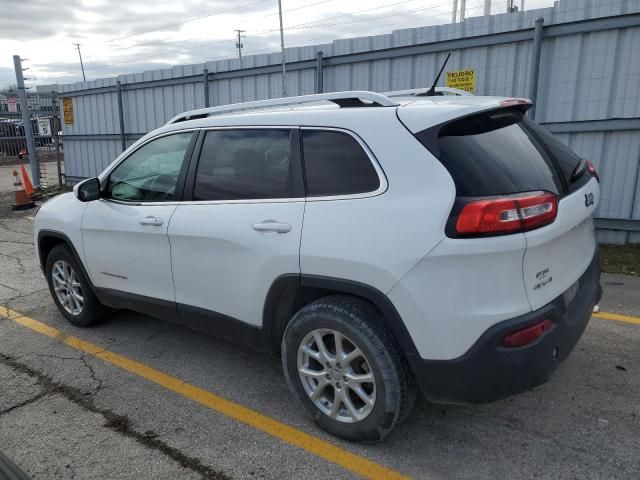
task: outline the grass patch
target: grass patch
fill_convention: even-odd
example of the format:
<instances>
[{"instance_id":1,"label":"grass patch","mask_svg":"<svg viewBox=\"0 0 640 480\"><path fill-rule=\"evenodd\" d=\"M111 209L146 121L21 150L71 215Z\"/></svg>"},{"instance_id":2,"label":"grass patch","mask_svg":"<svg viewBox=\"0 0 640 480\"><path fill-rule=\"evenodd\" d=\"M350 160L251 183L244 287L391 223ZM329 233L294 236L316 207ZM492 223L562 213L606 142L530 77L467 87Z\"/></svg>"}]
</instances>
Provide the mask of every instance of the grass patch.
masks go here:
<instances>
[{"instance_id":1,"label":"grass patch","mask_svg":"<svg viewBox=\"0 0 640 480\"><path fill-rule=\"evenodd\" d=\"M640 245L600 245L600 262L602 271L606 273L621 274L640 276Z\"/></svg>"}]
</instances>

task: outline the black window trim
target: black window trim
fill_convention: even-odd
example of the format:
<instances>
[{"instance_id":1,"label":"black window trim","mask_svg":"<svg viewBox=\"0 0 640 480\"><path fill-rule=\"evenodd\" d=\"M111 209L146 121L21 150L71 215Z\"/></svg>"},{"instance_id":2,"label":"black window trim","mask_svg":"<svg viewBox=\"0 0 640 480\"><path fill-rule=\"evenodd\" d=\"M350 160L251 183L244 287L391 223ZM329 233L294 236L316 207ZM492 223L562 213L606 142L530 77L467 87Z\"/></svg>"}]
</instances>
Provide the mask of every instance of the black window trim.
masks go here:
<instances>
[{"instance_id":1,"label":"black window trim","mask_svg":"<svg viewBox=\"0 0 640 480\"><path fill-rule=\"evenodd\" d=\"M200 128L201 132L192 154L190 163L186 174L183 197L181 205L200 205L233 204L278 203L303 202L306 196L303 176L298 126L284 125L232 125L228 126L217 126ZM292 156L290 166L292 181L292 197L248 199L210 200L194 200L193 196L197 170L199 163L205 136L208 131L221 131L222 130L288 130L290 134L290 144Z\"/></svg>"},{"instance_id":2,"label":"black window trim","mask_svg":"<svg viewBox=\"0 0 640 480\"><path fill-rule=\"evenodd\" d=\"M309 202L324 201L329 201L366 198L373 197L383 194L388 188L388 182L384 171L372 151L360 136L351 130L339 127L313 126L300 126L300 130L321 131L331 131L344 133L354 138L364 151L373 167L378 177L379 185L377 189L371 192L367 192L348 194L342 194L319 196L307 196L305 200ZM302 136L300 133L300 140L299 147L302 152ZM302 163L304 169L304 155L302 155Z\"/></svg>"},{"instance_id":3,"label":"black window trim","mask_svg":"<svg viewBox=\"0 0 640 480\"><path fill-rule=\"evenodd\" d=\"M126 155L103 171L99 176L101 193L105 193L108 186L110 177L113 171L140 149L151 142L164 137L177 134L189 133L193 133L186 151L182 166L176 184L176 191L174 200L168 201L131 201L106 197L101 197L100 201L132 206L178 205L182 200L184 196L184 184L189 167L192 162L196 144L198 143L200 134L200 129L196 128L185 128L187 129L174 130L151 137L142 142L130 151L125 151Z\"/></svg>"}]
</instances>

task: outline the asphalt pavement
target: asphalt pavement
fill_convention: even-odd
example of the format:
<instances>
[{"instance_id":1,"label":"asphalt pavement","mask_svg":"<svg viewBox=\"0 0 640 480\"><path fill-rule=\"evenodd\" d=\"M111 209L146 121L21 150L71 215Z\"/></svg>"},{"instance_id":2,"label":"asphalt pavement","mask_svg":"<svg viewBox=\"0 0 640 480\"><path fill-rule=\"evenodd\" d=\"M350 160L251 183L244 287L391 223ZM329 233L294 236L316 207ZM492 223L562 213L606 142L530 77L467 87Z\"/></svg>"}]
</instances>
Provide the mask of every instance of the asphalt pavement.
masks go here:
<instances>
[{"instance_id":1,"label":"asphalt pavement","mask_svg":"<svg viewBox=\"0 0 640 480\"><path fill-rule=\"evenodd\" d=\"M529 392L498 402L476 406L439 406L420 400L410 417L381 444L359 445L332 438L314 425L292 397L284 383L279 358L249 350L143 315L122 311L93 328L81 329L68 324L56 309L34 255L32 242L33 212L9 212L10 197L0 196L0 450L35 479L341 479L345 478L496 479L544 478L563 479L639 479L640 471L640 278L604 274L601 312L626 315L619 320L593 318L576 349L548 383Z\"/></svg>"}]
</instances>

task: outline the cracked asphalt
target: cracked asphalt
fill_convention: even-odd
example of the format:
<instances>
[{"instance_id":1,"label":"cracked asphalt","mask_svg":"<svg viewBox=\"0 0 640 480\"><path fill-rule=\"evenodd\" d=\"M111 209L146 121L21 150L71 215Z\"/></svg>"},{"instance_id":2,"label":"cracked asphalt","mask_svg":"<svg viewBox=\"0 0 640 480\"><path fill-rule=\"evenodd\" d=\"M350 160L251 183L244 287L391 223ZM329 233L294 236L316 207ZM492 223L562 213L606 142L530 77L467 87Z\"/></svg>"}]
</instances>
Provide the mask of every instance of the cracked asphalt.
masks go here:
<instances>
[{"instance_id":1,"label":"cracked asphalt","mask_svg":"<svg viewBox=\"0 0 640 480\"><path fill-rule=\"evenodd\" d=\"M112 352L123 355L261 413L407 476L428 479L503 479L520 478L587 479L640 479L640 325L593 319L577 348L549 383L525 394L483 406L438 406L419 401L411 417L380 445L356 445L336 440L315 427L291 397L282 378L279 358L247 350L143 315L122 311L93 328L81 329L66 323L55 307L33 253L31 212L9 212L11 197L0 193L0 304ZM109 364L0 316L0 449L34 479L332 479L355 478L352 472ZM640 317L640 278L604 275L601 310Z\"/></svg>"}]
</instances>

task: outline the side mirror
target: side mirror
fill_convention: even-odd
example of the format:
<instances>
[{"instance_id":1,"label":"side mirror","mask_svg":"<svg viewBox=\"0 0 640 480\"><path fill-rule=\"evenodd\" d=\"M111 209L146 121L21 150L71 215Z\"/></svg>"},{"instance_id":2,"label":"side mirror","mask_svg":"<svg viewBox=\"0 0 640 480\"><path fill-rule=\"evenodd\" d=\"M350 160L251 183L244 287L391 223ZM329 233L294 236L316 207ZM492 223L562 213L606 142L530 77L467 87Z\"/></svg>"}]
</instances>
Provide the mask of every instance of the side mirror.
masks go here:
<instances>
[{"instance_id":1,"label":"side mirror","mask_svg":"<svg viewBox=\"0 0 640 480\"><path fill-rule=\"evenodd\" d=\"M76 196L80 201L85 202L89 202L100 198L100 183L98 178L91 178L81 182L74 187L74 191Z\"/></svg>"}]
</instances>

